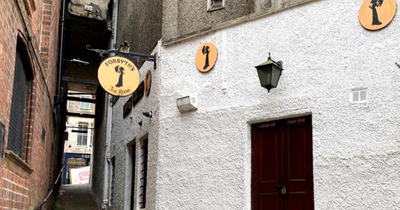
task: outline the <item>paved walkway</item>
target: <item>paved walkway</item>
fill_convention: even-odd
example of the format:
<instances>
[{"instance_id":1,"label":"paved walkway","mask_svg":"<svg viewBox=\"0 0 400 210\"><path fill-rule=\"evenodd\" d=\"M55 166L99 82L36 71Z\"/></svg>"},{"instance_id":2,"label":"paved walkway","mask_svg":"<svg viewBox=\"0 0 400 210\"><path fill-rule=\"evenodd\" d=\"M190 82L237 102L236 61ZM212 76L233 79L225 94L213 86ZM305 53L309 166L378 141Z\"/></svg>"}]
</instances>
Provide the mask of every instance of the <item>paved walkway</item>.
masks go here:
<instances>
[{"instance_id":1,"label":"paved walkway","mask_svg":"<svg viewBox=\"0 0 400 210\"><path fill-rule=\"evenodd\" d=\"M90 187L90 185L65 185L60 188L58 197L57 198L56 205L54 210L98 210L96 203L93 198L91 194Z\"/></svg>"}]
</instances>

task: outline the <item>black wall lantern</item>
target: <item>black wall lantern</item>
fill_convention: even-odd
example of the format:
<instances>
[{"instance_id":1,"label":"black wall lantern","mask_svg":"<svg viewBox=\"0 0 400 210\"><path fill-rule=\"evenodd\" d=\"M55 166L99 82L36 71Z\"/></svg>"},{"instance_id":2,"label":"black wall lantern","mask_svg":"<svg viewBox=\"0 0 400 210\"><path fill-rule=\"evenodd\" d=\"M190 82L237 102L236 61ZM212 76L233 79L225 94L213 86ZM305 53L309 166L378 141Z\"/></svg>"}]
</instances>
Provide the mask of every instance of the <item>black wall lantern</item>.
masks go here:
<instances>
[{"instance_id":1,"label":"black wall lantern","mask_svg":"<svg viewBox=\"0 0 400 210\"><path fill-rule=\"evenodd\" d=\"M269 53L268 61L265 62L257 66L256 67L260 81L262 87L266 88L269 92L271 88L276 88L278 84L281 74L283 70L282 65L282 61L280 61L276 62L272 60Z\"/></svg>"}]
</instances>

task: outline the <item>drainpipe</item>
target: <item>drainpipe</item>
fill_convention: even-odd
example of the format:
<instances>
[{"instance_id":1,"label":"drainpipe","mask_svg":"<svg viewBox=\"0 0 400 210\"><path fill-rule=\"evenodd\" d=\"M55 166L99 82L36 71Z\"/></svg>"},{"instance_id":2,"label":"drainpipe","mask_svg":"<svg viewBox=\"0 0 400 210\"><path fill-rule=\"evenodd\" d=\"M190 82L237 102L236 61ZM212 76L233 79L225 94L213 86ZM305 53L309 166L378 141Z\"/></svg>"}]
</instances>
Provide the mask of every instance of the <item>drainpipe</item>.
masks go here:
<instances>
[{"instance_id":1,"label":"drainpipe","mask_svg":"<svg viewBox=\"0 0 400 210\"><path fill-rule=\"evenodd\" d=\"M60 43L59 50L58 69L57 87L57 91L54 106L55 106L61 103L61 93L62 79L62 75L63 55L63 50L64 40L65 20L65 16L66 0L63 0L62 3L61 15L60 22Z\"/></svg>"},{"instance_id":2,"label":"drainpipe","mask_svg":"<svg viewBox=\"0 0 400 210\"><path fill-rule=\"evenodd\" d=\"M110 148L111 136L112 116L112 106L110 94L106 93L106 102L107 110L106 139L105 149L104 170L104 182L103 187L104 185L103 192L103 202L102 209L108 209L109 204L109 191L108 193L109 187L109 175L110 155Z\"/></svg>"},{"instance_id":3,"label":"drainpipe","mask_svg":"<svg viewBox=\"0 0 400 210\"><path fill-rule=\"evenodd\" d=\"M112 106L110 94L106 93L107 118L106 136L105 153L104 177L103 200L102 210L103 209L107 209L110 204L109 193L109 185L111 180L109 180L109 167L111 159L110 148L111 137L112 123ZM115 11L114 18L113 31L112 35L113 37L110 43L109 49L115 48L116 40L117 21L118 17L118 0L114 0L114 7L113 7Z\"/></svg>"}]
</instances>

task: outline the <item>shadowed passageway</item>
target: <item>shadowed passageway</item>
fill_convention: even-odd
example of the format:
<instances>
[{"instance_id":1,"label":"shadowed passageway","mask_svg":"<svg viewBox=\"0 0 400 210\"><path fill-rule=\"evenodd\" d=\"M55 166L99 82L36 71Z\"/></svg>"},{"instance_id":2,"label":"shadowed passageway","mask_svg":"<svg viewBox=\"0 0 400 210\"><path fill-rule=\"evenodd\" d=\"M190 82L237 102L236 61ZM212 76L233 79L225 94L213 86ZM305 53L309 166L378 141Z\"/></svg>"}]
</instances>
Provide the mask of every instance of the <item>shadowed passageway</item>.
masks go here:
<instances>
[{"instance_id":1,"label":"shadowed passageway","mask_svg":"<svg viewBox=\"0 0 400 210\"><path fill-rule=\"evenodd\" d=\"M90 185L65 185L60 188L58 197L57 198L55 210L97 210L99 209L96 204L90 190Z\"/></svg>"}]
</instances>

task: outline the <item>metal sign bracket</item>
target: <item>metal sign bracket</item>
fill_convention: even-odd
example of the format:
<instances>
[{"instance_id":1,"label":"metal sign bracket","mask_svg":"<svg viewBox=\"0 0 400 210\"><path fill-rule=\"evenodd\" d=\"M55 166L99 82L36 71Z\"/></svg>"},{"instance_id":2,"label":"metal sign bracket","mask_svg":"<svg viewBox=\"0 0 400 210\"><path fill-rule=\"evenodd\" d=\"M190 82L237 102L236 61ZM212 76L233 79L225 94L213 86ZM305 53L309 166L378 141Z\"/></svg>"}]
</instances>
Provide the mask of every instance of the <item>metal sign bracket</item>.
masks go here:
<instances>
[{"instance_id":1,"label":"metal sign bracket","mask_svg":"<svg viewBox=\"0 0 400 210\"><path fill-rule=\"evenodd\" d=\"M149 61L154 63L154 69L156 69L156 54L154 55L149 55L140 53L132 52L122 52L121 53L120 48L116 49L111 49L107 50L97 49L92 48L90 45L86 45L86 49L90 51L92 51L98 53L101 58L102 56L102 60L110 54L114 53L116 55L122 55L126 56L130 58L135 58L141 60Z\"/></svg>"}]
</instances>

